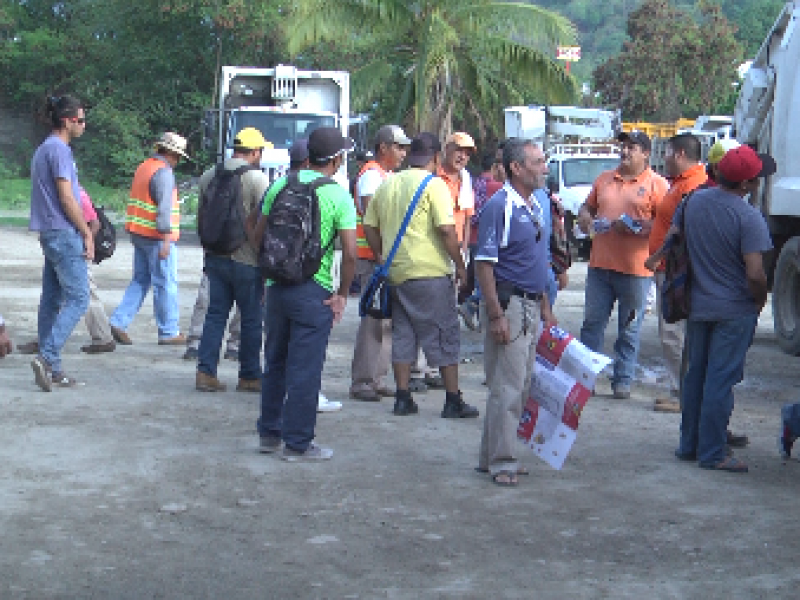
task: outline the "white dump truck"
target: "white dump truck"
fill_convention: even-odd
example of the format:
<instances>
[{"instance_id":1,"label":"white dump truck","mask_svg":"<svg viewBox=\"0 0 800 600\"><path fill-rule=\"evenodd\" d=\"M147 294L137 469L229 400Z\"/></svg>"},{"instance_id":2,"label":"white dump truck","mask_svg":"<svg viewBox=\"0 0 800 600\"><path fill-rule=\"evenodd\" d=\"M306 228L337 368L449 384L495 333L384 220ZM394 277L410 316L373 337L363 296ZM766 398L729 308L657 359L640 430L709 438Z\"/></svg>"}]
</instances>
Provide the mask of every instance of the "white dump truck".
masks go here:
<instances>
[{"instance_id":1,"label":"white dump truck","mask_svg":"<svg viewBox=\"0 0 800 600\"><path fill-rule=\"evenodd\" d=\"M345 72L299 70L292 66L280 65L273 68L222 66L219 82L218 105L205 113L204 127L205 145L215 151L217 161L231 154L234 135L244 127L256 127L275 148L264 151L262 167L273 179L284 174L289 164L288 148L299 138L307 138L315 128L324 126L338 127L346 137L349 125L349 74ZM346 163L336 176L346 187Z\"/></svg>"},{"instance_id":2,"label":"white dump truck","mask_svg":"<svg viewBox=\"0 0 800 600\"><path fill-rule=\"evenodd\" d=\"M548 159L549 183L554 182L565 209L565 224L571 240L577 247L580 255L588 255L588 238L579 233L575 226L579 209L586 199L596 178L604 171L616 168L619 163L619 153L615 138L621 130L621 112L570 106L534 106L509 107L505 109L505 134L507 138L516 137L530 139L542 145Z\"/></svg>"},{"instance_id":3,"label":"white dump truck","mask_svg":"<svg viewBox=\"0 0 800 600\"><path fill-rule=\"evenodd\" d=\"M757 151L768 153L777 161L777 173L767 179L761 187L757 198L750 199L753 204L761 209L768 223L776 251L764 261L771 284L775 334L782 350L795 355L800 354L800 111L797 106L800 101L800 32L797 25L800 20L800 1L787 2L775 23L769 31L743 82L734 113L734 133L740 142L752 145Z\"/></svg>"}]
</instances>

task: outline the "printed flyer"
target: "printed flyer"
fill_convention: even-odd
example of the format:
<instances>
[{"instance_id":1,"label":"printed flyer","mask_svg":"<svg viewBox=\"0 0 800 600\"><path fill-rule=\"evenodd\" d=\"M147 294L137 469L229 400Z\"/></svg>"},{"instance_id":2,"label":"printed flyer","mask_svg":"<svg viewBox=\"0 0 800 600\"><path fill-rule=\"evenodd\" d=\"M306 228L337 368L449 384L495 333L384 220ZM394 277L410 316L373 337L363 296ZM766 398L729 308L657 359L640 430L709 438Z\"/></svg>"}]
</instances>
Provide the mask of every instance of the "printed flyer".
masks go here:
<instances>
[{"instance_id":1,"label":"printed flyer","mask_svg":"<svg viewBox=\"0 0 800 600\"><path fill-rule=\"evenodd\" d=\"M537 356L528 400L523 409L518 429L518 438L538 456L556 470L560 470L576 438L580 416L592 393L597 376L612 361L606 356L593 352L567 332L557 327L544 328L537 346Z\"/></svg>"}]
</instances>

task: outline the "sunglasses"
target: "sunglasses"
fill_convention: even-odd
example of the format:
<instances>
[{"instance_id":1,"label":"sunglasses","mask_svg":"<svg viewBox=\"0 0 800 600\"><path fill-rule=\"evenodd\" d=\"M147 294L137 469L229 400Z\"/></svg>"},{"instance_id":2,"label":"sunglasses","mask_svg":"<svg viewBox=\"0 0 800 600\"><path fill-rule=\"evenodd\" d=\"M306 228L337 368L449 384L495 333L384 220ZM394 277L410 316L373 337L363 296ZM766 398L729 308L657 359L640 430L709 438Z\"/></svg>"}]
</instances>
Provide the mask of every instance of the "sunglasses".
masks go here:
<instances>
[{"instance_id":1,"label":"sunglasses","mask_svg":"<svg viewBox=\"0 0 800 600\"><path fill-rule=\"evenodd\" d=\"M84 117L80 118L74 117L76 118L70 118L70 121L74 122L72 123L85 124L86 120L86 118Z\"/></svg>"}]
</instances>

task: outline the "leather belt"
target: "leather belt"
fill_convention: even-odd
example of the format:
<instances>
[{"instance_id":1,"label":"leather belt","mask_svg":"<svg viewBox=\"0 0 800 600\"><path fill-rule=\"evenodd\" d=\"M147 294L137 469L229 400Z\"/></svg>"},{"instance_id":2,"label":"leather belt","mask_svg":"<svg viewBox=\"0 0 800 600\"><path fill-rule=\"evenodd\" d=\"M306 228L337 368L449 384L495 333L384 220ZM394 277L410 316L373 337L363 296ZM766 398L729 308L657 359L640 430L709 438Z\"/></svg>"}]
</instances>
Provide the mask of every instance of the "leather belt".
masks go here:
<instances>
[{"instance_id":1,"label":"leather belt","mask_svg":"<svg viewBox=\"0 0 800 600\"><path fill-rule=\"evenodd\" d=\"M526 292L516 287L512 291L512 295L525 299L538 302L541 301L543 294L540 292L536 293Z\"/></svg>"}]
</instances>

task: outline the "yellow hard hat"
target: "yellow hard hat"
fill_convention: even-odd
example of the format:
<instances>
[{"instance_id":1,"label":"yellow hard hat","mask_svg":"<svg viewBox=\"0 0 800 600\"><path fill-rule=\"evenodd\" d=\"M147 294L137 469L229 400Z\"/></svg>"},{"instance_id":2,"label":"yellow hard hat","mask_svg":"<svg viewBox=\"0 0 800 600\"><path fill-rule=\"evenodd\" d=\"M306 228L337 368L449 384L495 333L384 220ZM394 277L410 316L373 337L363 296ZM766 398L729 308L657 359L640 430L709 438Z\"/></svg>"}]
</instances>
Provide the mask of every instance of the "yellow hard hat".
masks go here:
<instances>
[{"instance_id":1,"label":"yellow hard hat","mask_svg":"<svg viewBox=\"0 0 800 600\"><path fill-rule=\"evenodd\" d=\"M233 144L234 148L239 148L249 150L259 149L264 148L271 149L273 148L273 144L265 139L260 131L253 127L245 127L237 133Z\"/></svg>"},{"instance_id":2,"label":"yellow hard hat","mask_svg":"<svg viewBox=\"0 0 800 600\"><path fill-rule=\"evenodd\" d=\"M717 141L709 150L707 157L707 162L713 165L717 165L729 150L739 147L740 143L734 139L728 138Z\"/></svg>"}]
</instances>

